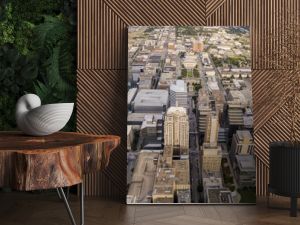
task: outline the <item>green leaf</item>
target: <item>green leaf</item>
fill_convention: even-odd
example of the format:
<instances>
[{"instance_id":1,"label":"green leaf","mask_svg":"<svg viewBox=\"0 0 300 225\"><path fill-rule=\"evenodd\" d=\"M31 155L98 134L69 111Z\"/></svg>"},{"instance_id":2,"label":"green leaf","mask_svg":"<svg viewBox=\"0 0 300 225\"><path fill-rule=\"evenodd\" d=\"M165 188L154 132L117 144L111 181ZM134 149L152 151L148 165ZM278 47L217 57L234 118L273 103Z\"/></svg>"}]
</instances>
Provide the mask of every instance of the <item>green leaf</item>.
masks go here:
<instances>
[{"instance_id":1,"label":"green leaf","mask_svg":"<svg viewBox=\"0 0 300 225\"><path fill-rule=\"evenodd\" d=\"M37 67L33 65L29 65L23 69L21 74L23 78L29 80L27 79L31 80L35 79L37 77L38 71Z\"/></svg>"},{"instance_id":2,"label":"green leaf","mask_svg":"<svg viewBox=\"0 0 300 225\"><path fill-rule=\"evenodd\" d=\"M16 95L19 93L19 87L17 85L13 85L12 87L11 85L11 92Z\"/></svg>"},{"instance_id":3,"label":"green leaf","mask_svg":"<svg viewBox=\"0 0 300 225\"><path fill-rule=\"evenodd\" d=\"M9 67L4 69L4 73L3 74L6 79L10 79L13 78L14 74L15 74L13 69Z\"/></svg>"},{"instance_id":4,"label":"green leaf","mask_svg":"<svg viewBox=\"0 0 300 225\"><path fill-rule=\"evenodd\" d=\"M12 81L7 78L5 78L3 82L3 85L7 87L9 87L12 83Z\"/></svg>"},{"instance_id":5,"label":"green leaf","mask_svg":"<svg viewBox=\"0 0 300 225\"><path fill-rule=\"evenodd\" d=\"M69 36L68 31L68 27L66 23L56 17L48 16L44 16L44 23L41 24L35 27L34 31L35 33L34 45L35 49L43 49L45 54L51 54L51 52L52 48L56 45L58 41L62 40Z\"/></svg>"}]
</instances>

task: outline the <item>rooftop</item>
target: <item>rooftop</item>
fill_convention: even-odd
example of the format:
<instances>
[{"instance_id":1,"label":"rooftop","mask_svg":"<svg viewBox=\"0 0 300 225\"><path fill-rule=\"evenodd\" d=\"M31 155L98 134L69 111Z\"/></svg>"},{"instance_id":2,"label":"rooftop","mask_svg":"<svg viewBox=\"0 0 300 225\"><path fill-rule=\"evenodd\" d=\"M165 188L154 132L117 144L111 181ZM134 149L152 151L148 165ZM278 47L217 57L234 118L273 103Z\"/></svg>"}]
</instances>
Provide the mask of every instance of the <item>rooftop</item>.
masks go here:
<instances>
[{"instance_id":1,"label":"rooftop","mask_svg":"<svg viewBox=\"0 0 300 225\"><path fill-rule=\"evenodd\" d=\"M169 107L167 111L167 115L176 114L178 114L187 115L186 108L182 107Z\"/></svg>"},{"instance_id":2,"label":"rooftop","mask_svg":"<svg viewBox=\"0 0 300 225\"><path fill-rule=\"evenodd\" d=\"M189 160L173 160L173 165L175 169L175 173L176 181L175 180L176 185L190 185L190 179L189 164Z\"/></svg>"},{"instance_id":3,"label":"rooftop","mask_svg":"<svg viewBox=\"0 0 300 225\"><path fill-rule=\"evenodd\" d=\"M241 172L245 171L249 172L253 171L251 172L255 171L256 166L255 165L255 161L253 155L236 155L235 158L236 156L237 163L239 168Z\"/></svg>"},{"instance_id":4,"label":"rooftop","mask_svg":"<svg viewBox=\"0 0 300 225\"><path fill-rule=\"evenodd\" d=\"M245 130L238 130L236 131L236 135L237 135L239 140L242 141L253 141L253 138L250 132L251 131Z\"/></svg>"},{"instance_id":5,"label":"rooftop","mask_svg":"<svg viewBox=\"0 0 300 225\"><path fill-rule=\"evenodd\" d=\"M159 116L158 118L153 115L149 114L146 114L144 118L144 121L142 123L141 130L147 127L156 127L159 125L163 126L161 125L163 124L158 124L158 120L161 118Z\"/></svg>"},{"instance_id":6,"label":"rooftop","mask_svg":"<svg viewBox=\"0 0 300 225\"><path fill-rule=\"evenodd\" d=\"M135 124L142 124L143 120L144 122L145 117L154 117L156 121L157 120L162 120L163 118L163 117L162 113L128 113L127 119L128 123Z\"/></svg>"},{"instance_id":7,"label":"rooftop","mask_svg":"<svg viewBox=\"0 0 300 225\"><path fill-rule=\"evenodd\" d=\"M167 105L168 103L168 92L167 90L153 89L143 89L139 91L135 99L135 105L144 106L160 106Z\"/></svg>"},{"instance_id":8,"label":"rooftop","mask_svg":"<svg viewBox=\"0 0 300 225\"><path fill-rule=\"evenodd\" d=\"M140 152L133 174L131 183L130 184L127 196L130 196L131 202L126 202L129 203L148 203L150 201L148 197L151 195L153 188L153 184L155 175L156 167L155 162L157 159L160 153L148 151L147 152L143 151L144 152Z\"/></svg>"},{"instance_id":9,"label":"rooftop","mask_svg":"<svg viewBox=\"0 0 300 225\"><path fill-rule=\"evenodd\" d=\"M177 199L178 203L190 203L191 201L191 192L188 188L188 190L177 190Z\"/></svg>"},{"instance_id":10,"label":"rooftop","mask_svg":"<svg viewBox=\"0 0 300 225\"><path fill-rule=\"evenodd\" d=\"M153 190L153 194L160 195L168 194L172 194L174 193L175 183L175 170L172 168L158 168L155 176L155 180Z\"/></svg>"},{"instance_id":11,"label":"rooftop","mask_svg":"<svg viewBox=\"0 0 300 225\"><path fill-rule=\"evenodd\" d=\"M231 193L228 189L222 188L210 188L212 189L208 189L207 192L208 203L233 203L233 202L232 198Z\"/></svg>"},{"instance_id":12,"label":"rooftop","mask_svg":"<svg viewBox=\"0 0 300 225\"><path fill-rule=\"evenodd\" d=\"M187 92L187 85L186 85L184 80L176 80L176 84L171 84L170 86L170 90L176 92Z\"/></svg>"}]
</instances>

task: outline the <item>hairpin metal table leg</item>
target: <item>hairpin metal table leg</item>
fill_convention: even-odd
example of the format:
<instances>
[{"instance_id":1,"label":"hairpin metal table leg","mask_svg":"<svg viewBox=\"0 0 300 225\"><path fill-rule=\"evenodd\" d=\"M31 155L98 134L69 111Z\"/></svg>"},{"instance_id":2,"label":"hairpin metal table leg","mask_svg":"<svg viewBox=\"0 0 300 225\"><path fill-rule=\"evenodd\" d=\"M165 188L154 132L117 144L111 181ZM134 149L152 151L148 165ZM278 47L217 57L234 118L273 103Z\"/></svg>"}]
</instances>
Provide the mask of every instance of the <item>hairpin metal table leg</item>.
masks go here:
<instances>
[{"instance_id":1,"label":"hairpin metal table leg","mask_svg":"<svg viewBox=\"0 0 300 225\"><path fill-rule=\"evenodd\" d=\"M80 183L79 187L80 189L80 221L81 225L84 225L84 187L83 183Z\"/></svg>"},{"instance_id":2,"label":"hairpin metal table leg","mask_svg":"<svg viewBox=\"0 0 300 225\"><path fill-rule=\"evenodd\" d=\"M58 197L62 199L66 208L71 221L72 225L77 225L75 220L71 209L65 194L63 190L63 188L59 187L61 188L57 188ZM82 183L79 184L80 194L80 225L84 225L84 188Z\"/></svg>"}]
</instances>

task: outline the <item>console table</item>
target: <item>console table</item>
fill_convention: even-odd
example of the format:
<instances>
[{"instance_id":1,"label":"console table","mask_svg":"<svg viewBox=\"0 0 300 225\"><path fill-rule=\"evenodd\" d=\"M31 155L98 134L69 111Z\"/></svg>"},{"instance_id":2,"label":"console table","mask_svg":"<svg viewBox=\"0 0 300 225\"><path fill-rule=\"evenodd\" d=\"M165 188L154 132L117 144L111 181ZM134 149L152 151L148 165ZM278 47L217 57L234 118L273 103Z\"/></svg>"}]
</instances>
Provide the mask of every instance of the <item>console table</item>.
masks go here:
<instances>
[{"instance_id":1,"label":"console table","mask_svg":"<svg viewBox=\"0 0 300 225\"><path fill-rule=\"evenodd\" d=\"M58 194L63 200L73 225L77 225L62 187L68 187L74 185L79 184L81 216L80 215L81 224L84 225L84 193L82 181L85 174L91 173L105 169L109 161L110 154L120 143L120 137L109 135L90 135L68 132L58 132L51 135L39 137L34 137L25 135L20 132L0 132L0 187L9 187L16 190L24 191L28 191L46 189L57 189Z\"/></svg>"}]
</instances>

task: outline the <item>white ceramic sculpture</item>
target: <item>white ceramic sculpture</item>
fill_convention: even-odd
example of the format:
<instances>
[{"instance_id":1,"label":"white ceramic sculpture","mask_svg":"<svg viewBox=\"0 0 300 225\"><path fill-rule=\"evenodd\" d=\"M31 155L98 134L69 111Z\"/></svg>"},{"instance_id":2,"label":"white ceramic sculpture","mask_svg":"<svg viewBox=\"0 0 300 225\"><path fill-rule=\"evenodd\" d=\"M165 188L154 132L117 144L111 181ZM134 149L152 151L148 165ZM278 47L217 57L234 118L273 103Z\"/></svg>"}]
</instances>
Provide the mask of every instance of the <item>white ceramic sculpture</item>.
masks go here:
<instances>
[{"instance_id":1,"label":"white ceramic sculpture","mask_svg":"<svg viewBox=\"0 0 300 225\"><path fill-rule=\"evenodd\" d=\"M51 134L56 132L62 129L66 124L69 120L73 111L74 103L62 103L41 105L41 100L37 95L33 94L26 94L19 99L16 105L16 121L19 129L26 134L36 136L43 136Z\"/></svg>"}]
</instances>

